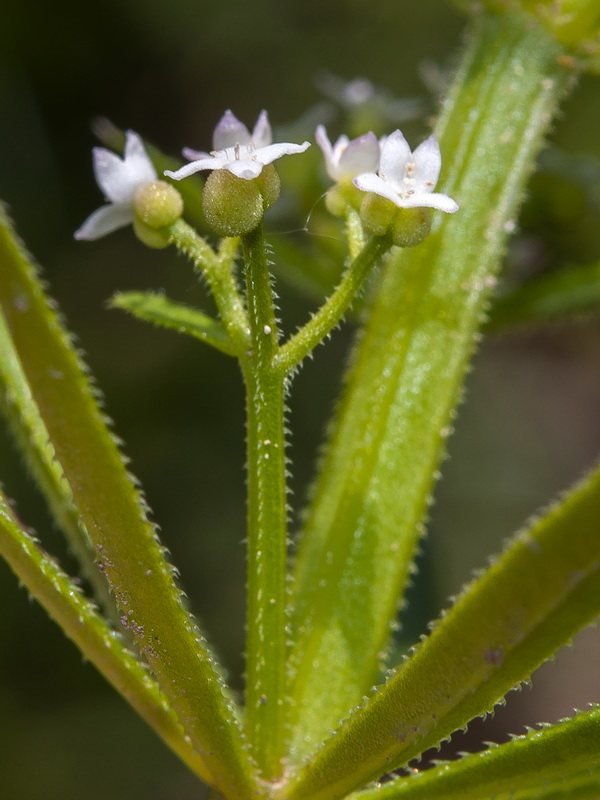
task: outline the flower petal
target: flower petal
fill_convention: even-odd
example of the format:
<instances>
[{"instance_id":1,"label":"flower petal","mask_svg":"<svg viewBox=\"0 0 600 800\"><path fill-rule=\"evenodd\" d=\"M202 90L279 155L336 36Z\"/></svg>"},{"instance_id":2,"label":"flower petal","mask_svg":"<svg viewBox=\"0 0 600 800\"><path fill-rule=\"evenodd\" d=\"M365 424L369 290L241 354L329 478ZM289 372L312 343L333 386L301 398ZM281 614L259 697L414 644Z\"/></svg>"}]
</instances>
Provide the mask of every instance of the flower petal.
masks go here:
<instances>
[{"instance_id":1,"label":"flower petal","mask_svg":"<svg viewBox=\"0 0 600 800\"><path fill-rule=\"evenodd\" d=\"M401 200L401 203L396 203L403 208L412 208L425 207L434 208L447 213L455 213L459 208L458 204L451 198L447 195L428 192L422 192Z\"/></svg>"},{"instance_id":2,"label":"flower petal","mask_svg":"<svg viewBox=\"0 0 600 800\"><path fill-rule=\"evenodd\" d=\"M333 146L333 157L335 162L339 164L339 160L346 148L350 142L349 138L345 134L341 134L338 138Z\"/></svg>"},{"instance_id":3,"label":"flower petal","mask_svg":"<svg viewBox=\"0 0 600 800\"><path fill-rule=\"evenodd\" d=\"M252 138L246 126L237 119L231 110L227 110L224 114L214 130L213 139L213 149L217 151L225 150L226 148L235 146L236 144L245 145L249 144Z\"/></svg>"},{"instance_id":4,"label":"flower petal","mask_svg":"<svg viewBox=\"0 0 600 800\"><path fill-rule=\"evenodd\" d=\"M175 180L181 180L197 172L204 170L211 170L220 169L226 166L228 162L227 157L216 157L211 156L194 161L186 165L175 171L165 170L164 175Z\"/></svg>"},{"instance_id":5,"label":"flower petal","mask_svg":"<svg viewBox=\"0 0 600 800\"><path fill-rule=\"evenodd\" d=\"M339 155L336 151L340 145L342 137L336 142L335 149L331 144L325 128L322 124L316 127L315 136L316 141L322 151L324 158L326 171L329 177L334 181L338 181L338 171L337 166Z\"/></svg>"},{"instance_id":6,"label":"flower petal","mask_svg":"<svg viewBox=\"0 0 600 800\"><path fill-rule=\"evenodd\" d=\"M157 180L157 174L145 150L143 142L139 136L132 131L127 131L124 158L122 159L109 150L97 147L93 149L93 167L96 180L106 198L115 203L126 203L130 201L137 187L141 184Z\"/></svg>"},{"instance_id":7,"label":"flower petal","mask_svg":"<svg viewBox=\"0 0 600 800\"><path fill-rule=\"evenodd\" d=\"M310 142L306 141L301 144L287 143L277 143L261 148L254 153L257 161L264 165L268 164L277 159L285 155L301 153L307 150L310 146Z\"/></svg>"},{"instance_id":8,"label":"flower petal","mask_svg":"<svg viewBox=\"0 0 600 800\"><path fill-rule=\"evenodd\" d=\"M129 130L126 133L126 142L124 150L124 159L125 165L131 175L135 175L136 184L156 181L157 174L152 162L149 157L141 137L133 131Z\"/></svg>"},{"instance_id":9,"label":"flower petal","mask_svg":"<svg viewBox=\"0 0 600 800\"><path fill-rule=\"evenodd\" d=\"M411 158L411 150L404 136L399 129L387 136L381 148L381 154L379 170L379 175L387 181L392 183L396 188L401 189L405 175L406 164Z\"/></svg>"},{"instance_id":10,"label":"flower petal","mask_svg":"<svg viewBox=\"0 0 600 800\"><path fill-rule=\"evenodd\" d=\"M262 110L258 117L252 133L252 142L256 148L261 148L270 145L273 141L271 128L266 110Z\"/></svg>"},{"instance_id":11,"label":"flower petal","mask_svg":"<svg viewBox=\"0 0 600 800\"><path fill-rule=\"evenodd\" d=\"M128 204L111 204L103 206L92 213L79 229L74 234L75 239L80 240L95 240L133 222L133 212L132 207Z\"/></svg>"},{"instance_id":12,"label":"flower petal","mask_svg":"<svg viewBox=\"0 0 600 800\"><path fill-rule=\"evenodd\" d=\"M246 180L252 180L258 177L262 171L263 165L260 161L254 160L232 160L222 166L226 169L239 178Z\"/></svg>"},{"instance_id":13,"label":"flower petal","mask_svg":"<svg viewBox=\"0 0 600 800\"><path fill-rule=\"evenodd\" d=\"M378 140L374 133L370 132L349 142L339 157L338 171L343 178L352 178L359 174L363 173L376 172L379 166L380 156L380 149Z\"/></svg>"},{"instance_id":14,"label":"flower petal","mask_svg":"<svg viewBox=\"0 0 600 800\"><path fill-rule=\"evenodd\" d=\"M415 149L412 158L415 165L414 175L415 183L415 190L417 193L426 192L432 192L437 183L441 167L441 156L439 144L435 135L432 135Z\"/></svg>"},{"instance_id":15,"label":"flower petal","mask_svg":"<svg viewBox=\"0 0 600 800\"><path fill-rule=\"evenodd\" d=\"M397 192L394 191L390 184L374 173L365 173L358 176L353 180L353 184L362 191L377 194L391 201L396 205L400 206L402 201Z\"/></svg>"},{"instance_id":16,"label":"flower petal","mask_svg":"<svg viewBox=\"0 0 600 800\"><path fill-rule=\"evenodd\" d=\"M319 124L315 131L315 139L323 153L327 166L329 166L333 158L333 148L326 131L325 125Z\"/></svg>"},{"instance_id":17,"label":"flower petal","mask_svg":"<svg viewBox=\"0 0 600 800\"><path fill-rule=\"evenodd\" d=\"M185 158L191 161L203 159L211 157L210 153L203 151L197 151L190 148L183 148L182 153Z\"/></svg>"},{"instance_id":18,"label":"flower petal","mask_svg":"<svg viewBox=\"0 0 600 800\"><path fill-rule=\"evenodd\" d=\"M121 169L121 188L110 198L116 203L130 203L137 188L141 185L157 181L157 173L147 154L140 136L128 130L123 163Z\"/></svg>"},{"instance_id":19,"label":"flower petal","mask_svg":"<svg viewBox=\"0 0 600 800\"><path fill-rule=\"evenodd\" d=\"M123 174L123 162L121 158L111 151L104 148L94 147L92 151L93 165L93 169L97 184L103 193L106 199L118 201L126 192L128 187Z\"/></svg>"}]
</instances>

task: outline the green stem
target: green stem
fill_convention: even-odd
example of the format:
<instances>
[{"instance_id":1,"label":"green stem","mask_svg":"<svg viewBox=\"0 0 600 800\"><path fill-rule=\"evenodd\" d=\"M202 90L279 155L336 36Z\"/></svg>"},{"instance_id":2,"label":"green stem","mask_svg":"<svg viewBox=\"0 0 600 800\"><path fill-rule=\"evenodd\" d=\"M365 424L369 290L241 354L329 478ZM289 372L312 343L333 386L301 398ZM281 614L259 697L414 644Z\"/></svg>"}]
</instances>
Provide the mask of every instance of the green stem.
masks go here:
<instances>
[{"instance_id":1,"label":"green stem","mask_svg":"<svg viewBox=\"0 0 600 800\"><path fill-rule=\"evenodd\" d=\"M249 324L244 302L232 269L232 260L235 253L234 249L230 260L228 249L222 248L218 256L207 243L198 235L194 229L182 220L178 220L172 227L170 232L171 240L180 252L188 257L201 274L205 276L211 290L226 332L236 347L236 351L240 356L249 346L248 328Z\"/></svg>"},{"instance_id":2,"label":"green stem","mask_svg":"<svg viewBox=\"0 0 600 800\"><path fill-rule=\"evenodd\" d=\"M105 576L98 571L95 561L96 557L93 546L80 515L73 502L73 496L56 456L46 427L41 419L5 322L0 313L0 408L4 414L13 435L26 459L29 468L46 499L55 522L65 535L70 549L77 559L83 575L90 584L94 597L118 629L120 616L114 597L110 592Z\"/></svg>"},{"instance_id":3,"label":"green stem","mask_svg":"<svg viewBox=\"0 0 600 800\"><path fill-rule=\"evenodd\" d=\"M305 325L281 347L275 361L278 368L286 375L295 369L302 361L338 324L361 290L376 263L390 249L391 243L389 237L374 237L364 247L348 267L336 289Z\"/></svg>"},{"instance_id":4,"label":"green stem","mask_svg":"<svg viewBox=\"0 0 600 800\"><path fill-rule=\"evenodd\" d=\"M248 736L254 748L254 757L266 778L276 778L280 775L283 740L282 731L286 675L286 592L287 526L284 423L284 380L280 370L274 369L274 359L278 349L278 331L262 231L260 227L243 237L251 345L242 361L247 397L248 558L248 604L247 611L246 696Z\"/></svg>"}]
</instances>

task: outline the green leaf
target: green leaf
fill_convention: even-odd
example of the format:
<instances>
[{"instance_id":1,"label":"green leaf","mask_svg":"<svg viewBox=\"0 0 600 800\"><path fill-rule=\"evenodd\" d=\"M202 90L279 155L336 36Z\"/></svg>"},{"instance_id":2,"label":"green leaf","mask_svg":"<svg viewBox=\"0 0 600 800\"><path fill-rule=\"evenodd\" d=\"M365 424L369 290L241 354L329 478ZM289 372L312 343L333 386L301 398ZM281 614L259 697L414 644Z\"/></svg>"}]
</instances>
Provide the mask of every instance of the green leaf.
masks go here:
<instances>
[{"instance_id":1,"label":"green leaf","mask_svg":"<svg viewBox=\"0 0 600 800\"><path fill-rule=\"evenodd\" d=\"M549 324L565 319L593 314L600 314L600 263L590 265L566 268L533 279L493 301L484 330L489 333L506 332L516 327Z\"/></svg>"},{"instance_id":2,"label":"green leaf","mask_svg":"<svg viewBox=\"0 0 600 800\"><path fill-rule=\"evenodd\" d=\"M498 800L518 800L522 798L572 798L600 796L600 707L595 708L568 720L536 730L530 730L527 735L480 753L465 756L455 761L440 764L430 769L357 794L354 800L484 800L489 797Z\"/></svg>"},{"instance_id":3,"label":"green leaf","mask_svg":"<svg viewBox=\"0 0 600 800\"><path fill-rule=\"evenodd\" d=\"M246 798L254 786L252 766L244 746L237 711L215 659L190 614L186 610L171 567L166 560L154 526L148 521L146 506L111 435L83 367L54 308L45 297L33 265L12 231L4 210L0 210L0 307L31 393L76 506L96 550L98 566L104 572L116 596L122 615L196 750L202 755L214 784L230 798Z\"/></svg>"},{"instance_id":4,"label":"green leaf","mask_svg":"<svg viewBox=\"0 0 600 800\"><path fill-rule=\"evenodd\" d=\"M527 679L539 665L600 614L600 468L537 521L517 535L503 555L467 589L408 660L339 729L299 772L285 796L290 800L329 800L339 797L400 766L452 734L476 716L490 711L512 687Z\"/></svg>"},{"instance_id":5,"label":"green leaf","mask_svg":"<svg viewBox=\"0 0 600 800\"><path fill-rule=\"evenodd\" d=\"M3 318L0 316L0 391L1 407L11 430L31 472L47 500L54 520L66 536L70 549L77 558L83 574L92 586L95 597L115 622L119 619L113 596L109 594L107 581L95 565L95 552L77 509L73 503L72 493L58 462L47 431L32 396Z\"/></svg>"},{"instance_id":6,"label":"green leaf","mask_svg":"<svg viewBox=\"0 0 600 800\"><path fill-rule=\"evenodd\" d=\"M166 298L164 295L150 292L119 292L109 301L109 305L114 308L119 308L131 314L138 319L197 338L204 342L229 355L234 355L234 348L221 324L209 316L196 309Z\"/></svg>"},{"instance_id":7,"label":"green leaf","mask_svg":"<svg viewBox=\"0 0 600 800\"><path fill-rule=\"evenodd\" d=\"M0 554L8 563L21 582L82 652L175 753L200 777L210 782L211 776L203 760L184 735L176 715L148 672L124 646L121 638L102 618L94 607L83 595L80 589L41 548L34 538L19 525L4 495L0 491Z\"/></svg>"},{"instance_id":8,"label":"green leaf","mask_svg":"<svg viewBox=\"0 0 600 800\"><path fill-rule=\"evenodd\" d=\"M301 538L292 591L294 600L292 669L295 673L291 758L297 763L322 741L377 680L401 594L407 582L429 500L490 291L523 194L525 184L568 79L557 63L558 47L543 29L524 25L518 14L500 18L484 17L476 27L437 126L444 166L440 190L455 198L461 207L454 216L436 214L433 232L420 246L390 254L369 319L353 355L352 366Z\"/></svg>"}]
</instances>

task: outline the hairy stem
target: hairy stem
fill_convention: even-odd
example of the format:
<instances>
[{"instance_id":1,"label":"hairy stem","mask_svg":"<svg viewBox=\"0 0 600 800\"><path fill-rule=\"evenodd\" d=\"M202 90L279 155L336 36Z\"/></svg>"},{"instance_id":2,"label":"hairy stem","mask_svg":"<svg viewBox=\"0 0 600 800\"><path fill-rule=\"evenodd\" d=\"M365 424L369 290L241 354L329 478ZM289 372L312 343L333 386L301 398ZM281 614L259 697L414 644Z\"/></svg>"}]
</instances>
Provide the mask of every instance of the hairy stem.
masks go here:
<instances>
[{"instance_id":1,"label":"hairy stem","mask_svg":"<svg viewBox=\"0 0 600 800\"><path fill-rule=\"evenodd\" d=\"M278 330L261 227L242 238L246 275L248 312L250 324L250 346L242 361L247 397L248 557L248 577L246 689L248 736L254 748L254 756L266 778L279 777L281 765L286 669L286 585L287 539L284 426L284 378L273 365L278 348Z\"/></svg>"},{"instance_id":2,"label":"hairy stem","mask_svg":"<svg viewBox=\"0 0 600 800\"><path fill-rule=\"evenodd\" d=\"M229 254L227 247L217 255L209 245L183 220L178 220L172 227L170 232L171 240L178 250L189 258L199 272L205 276L213 296L226 332L240 355L248 346L248 320L243 300L232 267L232 260L235 254L235 247L231 249L231 258L226 258Z\"/></svg>"},{"instance_id":3,"label":"hairy stem","mask_svg":"<svg viewBox=\"0 0 600 800\"><path fill-rule=\"evenodd\" d=\"M389 237L373 237L362 249L349 265L336 289L305 325L282 346L276 360L277 365L285 375L293 370L338 324L362 289L367 278L378 261L390 249L391 243Z\"/></svg>"}]
</instances>

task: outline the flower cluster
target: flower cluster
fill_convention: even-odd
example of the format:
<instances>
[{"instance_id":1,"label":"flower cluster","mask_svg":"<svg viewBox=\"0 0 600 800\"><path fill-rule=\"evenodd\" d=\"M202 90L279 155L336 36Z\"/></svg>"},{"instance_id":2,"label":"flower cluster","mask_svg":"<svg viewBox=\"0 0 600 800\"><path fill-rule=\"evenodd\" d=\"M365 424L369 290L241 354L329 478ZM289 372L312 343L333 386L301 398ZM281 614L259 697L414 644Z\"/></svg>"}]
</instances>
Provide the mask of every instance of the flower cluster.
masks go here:
<instances>
[{"instance_id":1,"label":"flower cluster","mask_svg":"<svg viewBox=\"0 0 600 800\"><path fill-rule=\"evenodd\" d=\"M351 141L344 135L340 136L333 146L330 141L323 125L319 125L316 130L315 138L323 153L328 176L337 183L347 180L351 180L359 174L364 172L377 171L380 159L380 145L374 133L370 132Z\"/></svg>"},{"instance_id":2,"label":"flower cluster","mask_svg":"<svg viewBox=\"0 0 600 800\"><path fill-rule=\"evenodd\" d=\"M316 140L324 154L326 171L336 185L329 194L337 199L329 207L336 213L343 213L347 206L361 203L355 200L356 190L362 198L361 217L367 231L375 235L391 233L396 244L417 244L430 230L429 208L453 214L459 207L447 194L434 193L441 167L440 147L435 136L431 136L412 151L399 129L380 140L371 132L352 140L343 135L332 145L322 125L316 129ZM271 163L283 156L305 152L311 143L274 143L266 110L261 112L252 132L228 110L215 127L212 152L183 149L184 156L192 162L175 171L165 170L166 177L179 181L199 171L211 170L202 195L205 217L215 232L227 236L242 235L257 226L265 212L279 196L279 179ZM140 137L128 131L123 159L103 148L95 148L93 154L95 177L109 203L92 214L75 234L77 239L95 239L132 222L139 237L150 243L148 228L155 230L171 225L183 213L181 198L172 186L160 181ZM401 232L415 229L419 228L418 234Z\"/></svg>"},{"instance_id":3,"label":"flower cluster","mask_svg":"<svg viewBox=\"0 0 600 800\"><path fill-rule=\"evenodd\" d=\"M441 153L436 137L432 135L412 152L403 134L398 130L378 141L372 132L351 141L344 135L332 146L323 127L319 126L316 133L317 142L323 151L328 175L336 182L350 180L361 192L374 193L389 200L400 208L434 208L451 214L459 209L456 202L444 194L433 193L441 168Z\"/></svg>"}]
</instances>

